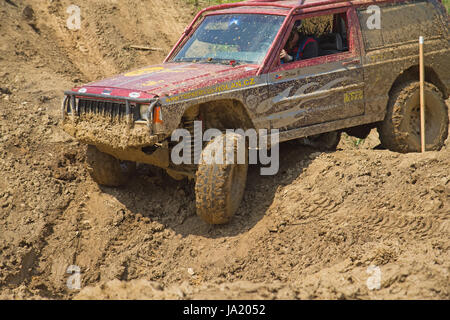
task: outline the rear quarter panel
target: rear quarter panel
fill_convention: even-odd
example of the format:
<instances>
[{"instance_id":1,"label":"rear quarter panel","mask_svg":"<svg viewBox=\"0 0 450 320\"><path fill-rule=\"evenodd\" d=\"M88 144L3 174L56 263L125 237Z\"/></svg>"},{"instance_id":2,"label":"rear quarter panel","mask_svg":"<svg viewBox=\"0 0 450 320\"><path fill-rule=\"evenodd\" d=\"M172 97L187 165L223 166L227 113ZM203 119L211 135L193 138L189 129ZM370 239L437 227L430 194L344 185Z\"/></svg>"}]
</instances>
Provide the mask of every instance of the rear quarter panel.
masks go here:
<instances>
[{"instance_id":1,"label":"rear quarter panel","mask_svg":"<svg viewBox=\"0 0 450 320\"><path fill-rule=\"evenodd\" d=\"M425 54L425 66L434 70L448 91L450 84L450 39L448 29L448 17L444 7L440 2L434 0L430 1L422 1L380 5L381 11L381 29L370 29L367 24L367 20L372 13L364 7L357 8L361 32L361 41L363 49L363 62L365 85L366 114L372 114L380 121L384 119L389 96L389 92L396 79L406 70L419 64L419 36L424 36L425 42L424 50Z\"/></svg>"}]
</instances>

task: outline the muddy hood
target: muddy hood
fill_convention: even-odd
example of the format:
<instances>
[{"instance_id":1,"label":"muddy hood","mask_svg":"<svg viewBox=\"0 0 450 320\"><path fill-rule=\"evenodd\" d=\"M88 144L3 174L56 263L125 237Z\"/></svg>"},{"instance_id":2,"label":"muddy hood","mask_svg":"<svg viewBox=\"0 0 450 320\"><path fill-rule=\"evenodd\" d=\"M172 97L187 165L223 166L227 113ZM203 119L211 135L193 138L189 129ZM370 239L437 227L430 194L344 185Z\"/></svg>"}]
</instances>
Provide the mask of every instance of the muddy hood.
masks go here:
<instances>
[{"instance_id":1,"label":"muddy hood","mask_svg":"<svg viewBox=\"0 0 450 320\"><path fill-rule=\"evenodd\" d=\"M171 63L164 63L164 64L149 66L96 82L90 83L81 87L74 88L74 91L115 96L127 96L139 98L158 96L168 96L192 90L199 88L212 86L224 82L230 81L255 75L258 69L258 65L239 65L235 66L218 64Z\"/></svg>"}]
</instances>

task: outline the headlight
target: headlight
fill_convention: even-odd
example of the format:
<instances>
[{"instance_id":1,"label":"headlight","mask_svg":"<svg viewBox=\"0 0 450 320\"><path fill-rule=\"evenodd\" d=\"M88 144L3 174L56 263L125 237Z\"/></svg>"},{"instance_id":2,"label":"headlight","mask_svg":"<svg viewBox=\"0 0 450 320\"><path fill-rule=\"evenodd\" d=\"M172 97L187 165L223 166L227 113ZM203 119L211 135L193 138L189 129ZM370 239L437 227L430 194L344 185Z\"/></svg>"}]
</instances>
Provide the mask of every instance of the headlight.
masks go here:
<instances>
[{"instance_id":1,"label":"headlight","mask_svg":"<svg viewBox=\"0 0 450 320\"><path fill-rule=\"evenodd\" d=\"M149 106L150 105L141 105L139 106L140 110L140 119L142 120L146 120L146 121L148 120L148 116L147 114Z\"/></svg>"}]
</instances>

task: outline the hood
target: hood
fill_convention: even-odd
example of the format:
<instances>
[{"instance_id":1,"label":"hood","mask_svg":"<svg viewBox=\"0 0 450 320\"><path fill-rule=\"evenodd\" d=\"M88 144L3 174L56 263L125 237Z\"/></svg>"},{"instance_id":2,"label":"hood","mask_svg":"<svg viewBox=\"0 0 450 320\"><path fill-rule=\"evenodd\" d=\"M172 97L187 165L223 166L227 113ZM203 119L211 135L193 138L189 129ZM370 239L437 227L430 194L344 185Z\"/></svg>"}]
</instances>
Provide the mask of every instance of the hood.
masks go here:
<instances>
[{"instance_id":1,"label":"hood","mask_svg":"<svg viewBox=\"0 0 450 320\"><path fill-rule=\"evenodd\" d=\"M158 96L168 96L204 87L208 87L221 83L255 75L258 69L258 65L239 65L235 66L218 64L180 63L164 63L164 64L149 66L96 82L90 83L81 87L74 88L75 91L116 96L122 96L139 97L144 98Z\"/></svg>"}]
</instances>

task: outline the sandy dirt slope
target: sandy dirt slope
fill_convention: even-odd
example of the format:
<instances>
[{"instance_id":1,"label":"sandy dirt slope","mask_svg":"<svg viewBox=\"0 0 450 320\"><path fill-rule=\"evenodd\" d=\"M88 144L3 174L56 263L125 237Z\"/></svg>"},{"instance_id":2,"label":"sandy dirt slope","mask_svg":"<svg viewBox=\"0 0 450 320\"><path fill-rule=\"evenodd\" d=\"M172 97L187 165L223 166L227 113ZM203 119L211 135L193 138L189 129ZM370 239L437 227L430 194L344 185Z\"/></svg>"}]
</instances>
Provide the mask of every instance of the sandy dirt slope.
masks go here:
<instances>
[{"instance_id":1,"label":"sandy dirt slope","mask_svg":"<svg viewBox=\"0 0 450 320\"><path fill-rule=\"evenodd\" d=\"M183 7L181 2L147 1L77 1L83 12L83 29L76 32L65 29L66 9L71 1L13 1L16 5L0 0L0 299L141 298L168 299L199 298L334 298L415 298L450 299L449 219L450 205L450 150L448 143L442 151L419 154L399 154L376 148L379 142L375 131L363 142L344 136L336 153L324 153L291 141L282 145L280 173L272 177L261 177L257 166L250 168L248 186L241 206L232 222L224 226L208 226L196 216L192 183L173 181L157 170L140 165L137 175L125 187L118 189L98 187L87 174L84 166L85 148L63 133L58 126L61 93L76 83L94 80L129 69L161 61L193 15L192 9ZM69 275L65 272L70 265L80 266L82 290L69 290L66 284ZM370 265L380 269L380 290L368 290L367 281L371 276ZM162 52L145 52L126 49L131 44L161 47Z\"/></svg>"}]
</instances>

